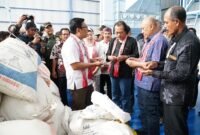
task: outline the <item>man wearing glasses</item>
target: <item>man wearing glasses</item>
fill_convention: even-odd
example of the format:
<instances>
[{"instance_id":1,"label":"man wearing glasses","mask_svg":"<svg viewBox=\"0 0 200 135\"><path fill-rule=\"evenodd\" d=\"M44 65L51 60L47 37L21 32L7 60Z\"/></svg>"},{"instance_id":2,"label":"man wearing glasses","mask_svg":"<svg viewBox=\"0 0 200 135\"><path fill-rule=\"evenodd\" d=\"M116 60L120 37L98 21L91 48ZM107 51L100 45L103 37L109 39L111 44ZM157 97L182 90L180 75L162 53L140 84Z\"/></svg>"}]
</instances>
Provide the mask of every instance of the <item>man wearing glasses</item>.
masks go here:
<instances>
[{"instance_id":1,"label":"man wearing glasses","mask_svg":"<svg viewBox=\"0 0 200 135\"><path fill-rule=\"evenodd\" d=\"M70 32L68 28L61 28L60 33L60 41L57 41L55 45L53 47L51 52L50 59L52 59L52 76L53 78L58 80L58 86L61 98L62 103L65 105L67 105L66 88L67 88L66 84L67 82L66 78L66 74L64 66L63 61L61 54L61 51L64 43L68 38L70 34Z\"/></svg>"},{"instance_id":2,"label":"man wearing glasses","mask_svg":"<svg viewBox=\"0 0 200 135\"><path fill-rule=\"evenodd\" d=\"M82 18L74 18L70 20L70 32L71 32L70 36L66 41L63 46L61 52L63 59L64 65L66 70L67 82L67 96L68 104L72 109L73 110L78 110L83 109L87 106L91 104L91 95L93 91L92 82L91 78L92 78L90 70L91 67L100 66L102 65L102 62L98 60L99 59L93 60L89 59L87 49L84 43L83 39L87 37L88 29L87 25L86 24Z\"/></svg>"}]
</instances>

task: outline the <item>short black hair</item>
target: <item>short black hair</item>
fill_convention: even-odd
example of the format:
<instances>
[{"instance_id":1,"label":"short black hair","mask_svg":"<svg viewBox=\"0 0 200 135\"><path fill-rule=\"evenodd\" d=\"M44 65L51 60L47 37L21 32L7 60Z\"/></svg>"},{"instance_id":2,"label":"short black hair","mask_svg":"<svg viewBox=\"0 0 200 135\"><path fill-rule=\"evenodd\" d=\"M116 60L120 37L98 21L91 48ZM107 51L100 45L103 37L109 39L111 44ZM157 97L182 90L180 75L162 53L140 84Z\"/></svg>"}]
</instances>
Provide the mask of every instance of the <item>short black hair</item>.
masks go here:
<instances>
[{"instance_id":1,"label":"short black hair","mask_svg":"<svg viewBox=\"0 0 200 135\"><path fill-rule=\"evenodd\" d=\"M127 35L129 33L131 29L130 28L124 21L119 21L114 24L113 33L115 33L115 26L121 26L121 24L124 28L124 32L125 31Z\"/></svg>"},{"instance_id":2,"label":"short black hair","mask_svg":"<svg viewBox=\"0 0 200 135\"><path fill-rule=\"evenodd\" d=\"M59 37L61 35L60 31L57 31L55 34L56 37Z\"/></svg>"},{"instance_id":3,"label":"short black hair","mask_svg":"<svg viewBox=\"0 0 200 135\"><path fill-rule=\"evenodd\" d=\"M100 31L103 31L104 27L105 28L107 27L105 25L101 25L99 28Z\"/></svg>"},{"instance_id":4,"label":"short black hair","mask_svg":"<svg viewBox=\"0 0 200 135\"><path fill-rule=\"evenodd\" d=\"M82 18L74 18L72 19L71 19L69 23L70 27L70 29L71 33L76 34L76 30L77 28L81 28L82 26L83 21L84 23L84 19Z\"/></svg>"},{"instance_id":5,"label":"short black hair","mask_svg":"<svg viewBox=\"0 0 200 135\"><path fill-rule=\"evenodd\" d=\"M59 32L60 32L61 35L62 33L63 32L61 31L66 30L70 33L70 30L67 28L61 28Z\"/></svg>"},{"instance_id":6,"label":"short black hair","mask_svg":"<svg viewBox=\"0 0 200 135\"><path fill-rule=\"evenodd\" d=\"M35 28L36 29L37 28L34 22L30 21L32 22L27 22L25 28L27 30L31 28Z\"/></svg>"},{"instance_id":7,"label":"short black hair","mask_svg":"<svg viewBox=\"0 0 200 135\"><path fill-rule=\"evenodd\" d=\"M136 41L138 41L142 39L144 39L144 37L143 33L139 33L136 37Z\"/></svg>"},{"instance_id":8,"label":"short black hair","mask_svg":"<svg viewBox=\"0 0 200 135\"><path fill-rule=\"evenodd\" d=\"M170 8L170 17L173 19L177 19L181 21L181 22L185 22L186 20L186 12L184 8L180 6L174 6Z\"/></svg>"},{"instance_id":9,"label":"short black hair","mask_svg":"<svg viewBox=\"0 0 200 135\"><path fill-rule=\"evenodd\" d=\"M5 31L0 31L0 42L4 40L9 36L9 32Z\"/></svg>"}]
</instances>

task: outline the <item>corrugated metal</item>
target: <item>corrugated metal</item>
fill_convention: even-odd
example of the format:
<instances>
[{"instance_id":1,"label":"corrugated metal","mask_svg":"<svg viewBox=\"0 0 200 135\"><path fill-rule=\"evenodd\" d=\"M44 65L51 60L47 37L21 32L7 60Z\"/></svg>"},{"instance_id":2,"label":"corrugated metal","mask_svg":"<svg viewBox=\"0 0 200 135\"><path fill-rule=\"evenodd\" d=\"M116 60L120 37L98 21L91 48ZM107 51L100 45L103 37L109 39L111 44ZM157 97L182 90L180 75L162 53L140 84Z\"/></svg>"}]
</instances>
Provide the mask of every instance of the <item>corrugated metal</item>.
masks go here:
<instances>
[{"instance_id":1,"label":"corrugated metal","mask_svg":"<svg viewBox=\"0 0 200 135\"><path fill-rule=\"evenodd\" d=\"M130 12L138 13L142 13L152 15L150 14L155 15L160 15L160 13L161 5L160 0L137 0L137 2L130 7L127 11Z\"/></svg>"},{"instance_id":2,"label":"corrugated metal","mask_svg":"<svg viewBox=\"0 0 200 135\"><path fill-rule=\"evenodd\" d=\"M161 9L165 9L170 7L174 5L180 5L180 0L161 0Z\"/></svg>"},{"instance_id":3,"label":"corrugated metal","mask_svg":"<svg viewBox=\"0 0 200 135\"><path fill-rule=\"evenodd\" d=\"M164 14L169 7L176 5L180 5L180 0L161 0L161 18L163 19Z\"/></svg>"},{"instance_id":4,"label":"corrugated metal","mask_svg":"<svg viewBox=\"0 0 200 135\"><path fill-rule=\"evenodd\" d=\"M147 16L154 16L158 19L160 19L161 10L160 9L160 0L137 0L137 2L133 2L134 4L128 6L129 8L125 12L125 8L127 0L101 0L101 10L103 10L99 12L101 12L101 24L105 24L105 25L113 27L113 25L116 21L121 20L125 21L131 28L133 28L132 34L134 35L138 34L138 29L140 29L141 21ZM130 3L132 3L131 1Z\"/></svg>"}]
</instances>

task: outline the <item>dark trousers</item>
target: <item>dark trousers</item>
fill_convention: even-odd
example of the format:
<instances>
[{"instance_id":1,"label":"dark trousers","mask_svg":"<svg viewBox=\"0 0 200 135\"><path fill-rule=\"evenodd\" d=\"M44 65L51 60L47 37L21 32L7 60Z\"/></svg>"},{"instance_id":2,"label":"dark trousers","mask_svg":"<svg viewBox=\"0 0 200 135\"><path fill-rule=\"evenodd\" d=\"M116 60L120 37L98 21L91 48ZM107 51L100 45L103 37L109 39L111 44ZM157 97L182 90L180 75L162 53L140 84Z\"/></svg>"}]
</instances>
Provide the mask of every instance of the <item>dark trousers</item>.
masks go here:
<instances>
[{"instance_id":1,"label":"dark trousers","mask_svg":"<svg viewBox=\"0 0 200 135\"><path fill-rule=\"evenodd\" d=\"M72 109L73 110L79 110L84 109L88 106L92 104L91 99L91 95L93 91L94 90L92 85L89 86L81 89L71 90L68 89L67 92L67 96L68 104Z\"/></svg>"},{"instance_id":2,"label":"dark trousers","mask_svg":"<svg viewBox=\"0 0 200 135\"><path fill-rule=\"evenodd\" d=\"M160 128L159 130L160 124L159 126L160 112L160 96L159 92L153 92L143 89L139 87L137 87L138 89L138 99L139 105L141 116L142 126L142 130L144 135L159 135L160 133Z\"/></svg>"},{"instance_id":3,"label":"dark trousers","mask_svg":"<svg viewBox=\"0 0 200 135\"><path fill-rule=\"evenodd\" d=\"M164 103L163 102L164 110L164 127L165 135L186 135L190 134L188 132L187 120L188 114L188 108L185 106L169 105L168 105Z\"/></svg>"},{"instance_id":4,"label":"dark trousers","mask_svg":"<svg viewBox=\"0 0 200 135\"><path fill-rule=\"evenodd\" d=\"M106 84L107 88L107 94L110 99L112 99L111 86L110 76L107 74L101 74L100 77L100 92L103 94L105 94L105 90L104 87Z\"/></svg>"},{"instance_id":5,"label":"dark trousers","mask_svg":"<svg viewBox=\"0 0 200 135\"><path fill-rule=\"evenodd\" d=\"M100 92L100 75L95 75L93 78L94 83L93 84L94 90L95 90L99 92Z\"/></svg>"},{"instance_id":6,"label":"dark trousers","mask_svg":"<svg viewBox=\"0 0 200 135\"><path fill-rule=\"evenodd\" d=\"M67 90L66 92L67 86L67 81L66 77L59 77L58 80L58 86L61 99L62 103L65 105L67 105Z\"/></svg>"}]
</instances>

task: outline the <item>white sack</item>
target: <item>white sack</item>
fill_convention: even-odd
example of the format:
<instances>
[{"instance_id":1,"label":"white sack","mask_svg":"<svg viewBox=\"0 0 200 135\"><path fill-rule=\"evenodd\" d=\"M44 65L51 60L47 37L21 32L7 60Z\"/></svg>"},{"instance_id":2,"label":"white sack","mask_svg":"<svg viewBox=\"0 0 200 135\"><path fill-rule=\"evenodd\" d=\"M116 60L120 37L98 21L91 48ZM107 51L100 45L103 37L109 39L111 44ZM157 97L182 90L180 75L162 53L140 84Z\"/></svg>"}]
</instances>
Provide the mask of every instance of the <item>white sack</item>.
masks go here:
<instances>
[{"instance_id":1,"label":"white sack","mask_svg":"<svg viewBox=\"0 0 200 135\"><path fill-rule=\"evenodd\" d=\"M38 99L37 102L30 102L23 100L15 98L5 95L3 97L2 103L0 107L0 114L7 120L26 120L39 119L48 123L54 127L57 132L57 135L63 135L65 134L65 130L63 124L63 119L65 112L64 106L60 100L60 98L52 94L50 89L45 82L40 76L38 76L37 85L37 95Z\"/></svg>"},{"instance_id":2,"label":"white sack","mask_svg":"<svg viewBox=\"0 0 200 135\"><path fill-rule=\"evenodd\" d=\"M51 94L48 87L42 78L38 76L37 85L37 101L35 102L30 102L16 98L5 95L3 95L2 102L0 108L0 114L7 120L20 120L20 119L24 120L39 119L45 121L49 120L53 115L56 107L57 107L57 105L53 100L51 97Z\"/></svg>"},{"instance_id":3,"label":"white sack","mask_svg":"<svg viewBox=\"0 0 200 135\"><path fill-rule=\"evenodd\" d=\"M35 101L36 99L36 94L37 70L38 66L41 62L41 60L37 53L31 48L23 42L17 39L9 38L7 38L7 39L0 43L0 73L0 92L1 92L7 95L18 98L23 99L30 101Z\"/></svg>"},{"instance_id":4,"label":"white sack","mask_svg":"<svg viewBox=\"0 0 200 135\"><path fill-rule=\"evenodd\" d=\"M103 108L99 107L101 106L95 105L91 105L87 107L83 110L81 110L81 117L84 119L92 119L90 120L95 119L95 120L98 119L111 120L115 120L116 118L109 112Z\"/></svg>"},{"instance_id":5,"label":"white sack","mask_svg":"<svg viewBox=\"0 0 200 135\"><path fill-rule=\"evenodd\" d=\"M57 133L57 135L66 135L68 128L68 123L65 124L65 126L63 122L65 115L67 115L69 115L64 106L59 97L56 96L51 94L52 99L55 101L56 105L55 109L54 114L53 114L51 119L46 122L48 123L53 127L54 127ZM65 119L70 118L67 116L66 117Z\"/></svg>"},{"instance_id":6,"label":"white sack","mask_svg":"<svg viewBox=\"0 0 200 135\"><path fill-rule=\"evenodd\" d=\"M49 86L51 81L50 76L50 71L49 70L43 62L42 61L38 67L38 75L43 78L48 86Z\"/></svg>"},{"instance_id":7,"label":"white sack","mask_svg":"<svg viewBox=\"0 0 200 135\"><path fill-rule=\"evenodd\" d=\"M52 128L47 124L39 120L17 120L15 121L9 121L1 122L0 125L0 135L56 135Z\"/></svg>"},{"instance_id":8,"label":"white sack","mask_svg":"<svg viewBox=\"0 0 200 135\"><path fill-rule=\"evenodd\" d=\"M92 94L91 99L92 103L98 105L102 108L106 110L112 114L115 118L119 120L123 123L125 123L131 120L131 117L129 113L125 112L120 108L111 100L109 99L107 95L104 95L96 91L95 90Z\"/></svg>"},{"instance_id":9,"label":"white sack","mask_svg":"<svg viewBox=\"0 0 200 135\"><path fill-rule=\"evenodd\" d=\"M54 95L60 98L61 101L59 90L56 84L52 81L50 81L50 85L49 86L50 90L52 93Z\"/></svg>"},{"instance_id":10,"label":"white sack","mask_svg":"<svg viewBox=\"0 0 200 135\"><path fill-rule=\"evenodd\" d=\"M64 112L65 110L64 118L62 115L62 121L63 119L62 124L64 129L67 134L69 134L69 124L70 118L72 111L70 107L66 106L65 105L65 109Z\"/></svg>"},{"instance_id":11,"label":"white sack","mask_svg":"<svg viewBox=\"0 0 200 135\"><path fill-rule=\"evenodd\" d=\"M105 135L133 135L133 133L131 129L125 124L114 121L112 121L101 119L92 120L90 119L83 119L81 115L81 111L72 111L74 112L70 115L70 119L69 126L70 130L69 135Z\"/></svg>"}]
</instances>

